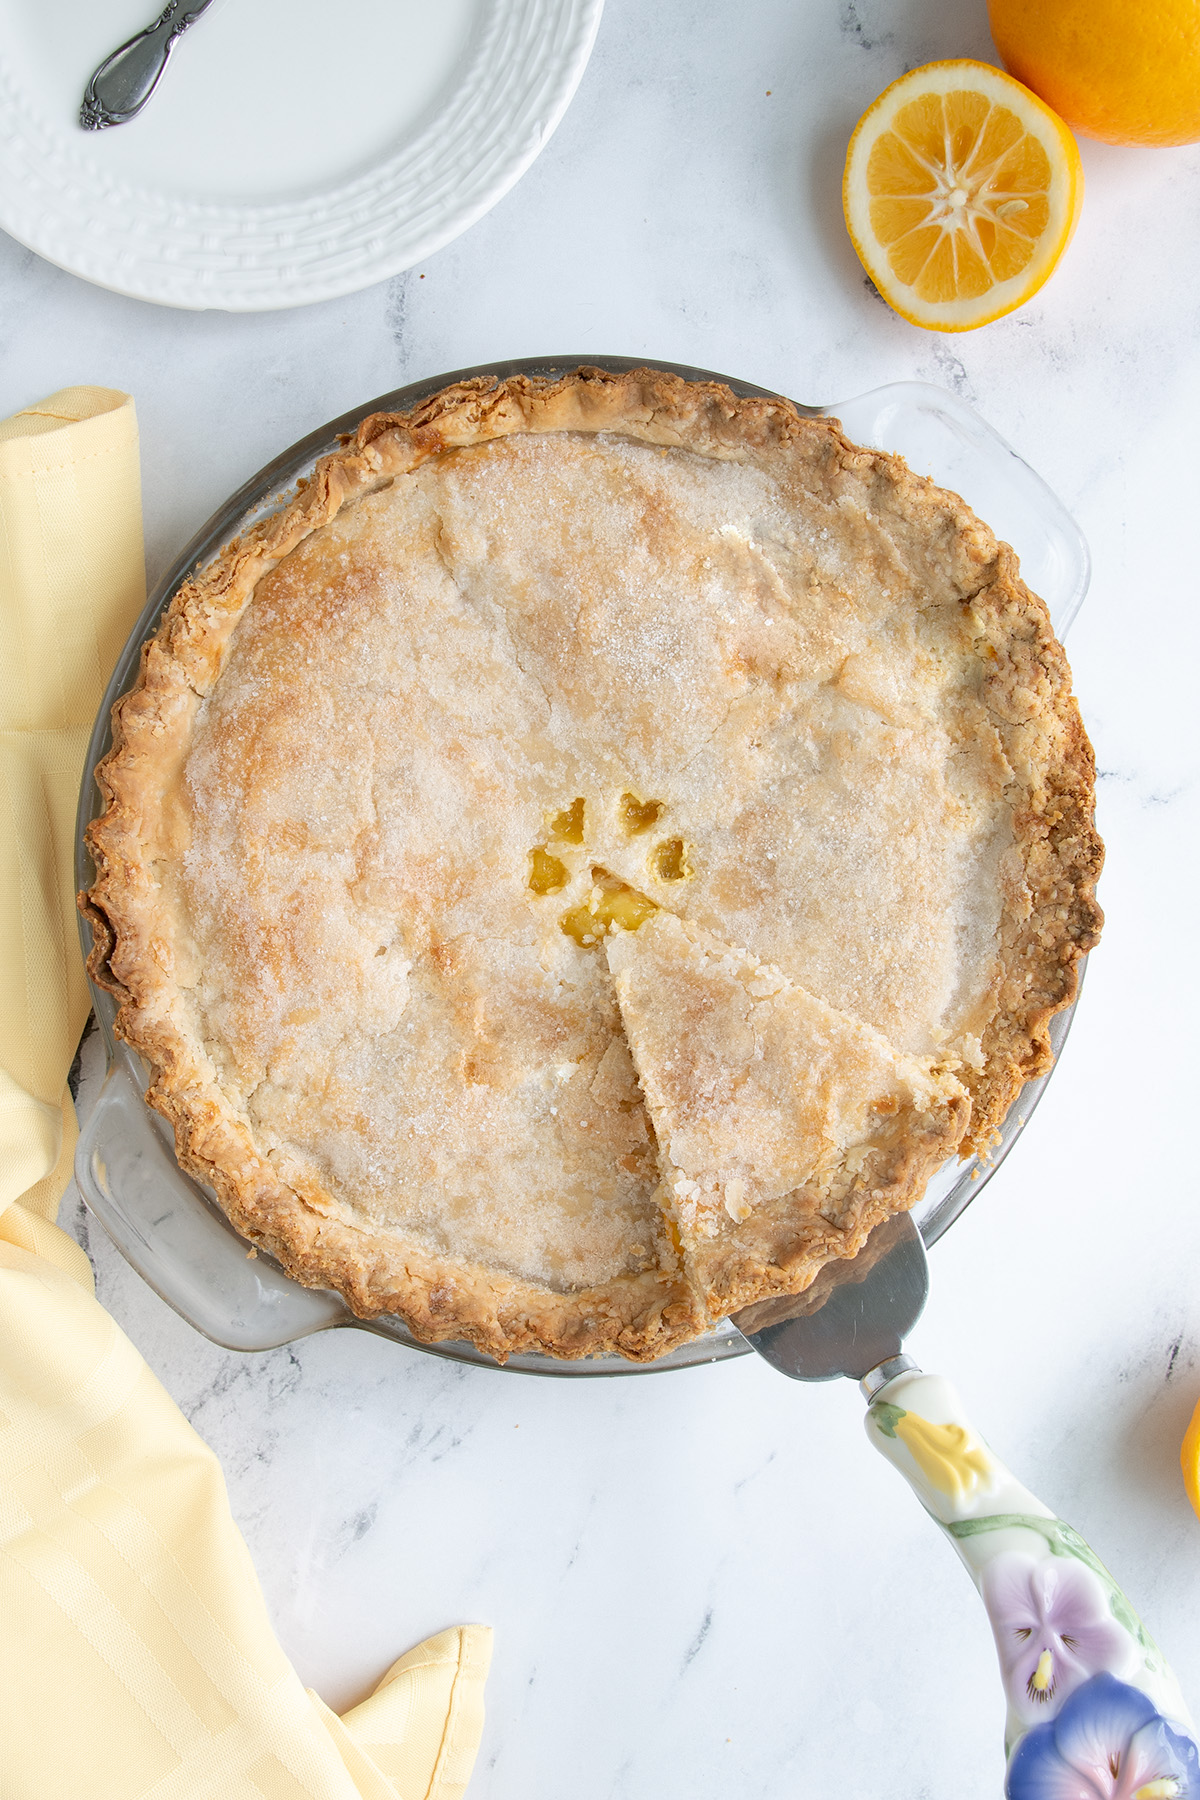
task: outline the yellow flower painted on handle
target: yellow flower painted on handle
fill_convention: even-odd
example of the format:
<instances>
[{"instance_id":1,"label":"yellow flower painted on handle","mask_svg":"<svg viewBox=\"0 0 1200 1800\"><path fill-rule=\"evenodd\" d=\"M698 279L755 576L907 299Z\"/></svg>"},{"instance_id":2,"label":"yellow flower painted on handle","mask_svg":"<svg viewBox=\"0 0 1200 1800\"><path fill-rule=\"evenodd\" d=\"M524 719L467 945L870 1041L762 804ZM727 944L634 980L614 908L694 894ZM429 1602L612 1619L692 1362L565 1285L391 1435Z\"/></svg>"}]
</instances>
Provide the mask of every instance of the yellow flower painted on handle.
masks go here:
<instances>
[{"instance_id":1,"label":"yellow flower painted on handle","mask_svg":"<svg viewBox=\"0 0 1200 1800\"><path fill-rule=\"evenodd\" d=\"M977 1489L989 1484L993 1465L990 1455L968 1429L958 1424L937 1424L906 1410L894 1422L894 1434L906 1447L929 1484L958 1503L971 1498Z\"/></svg>"}]
</instances>

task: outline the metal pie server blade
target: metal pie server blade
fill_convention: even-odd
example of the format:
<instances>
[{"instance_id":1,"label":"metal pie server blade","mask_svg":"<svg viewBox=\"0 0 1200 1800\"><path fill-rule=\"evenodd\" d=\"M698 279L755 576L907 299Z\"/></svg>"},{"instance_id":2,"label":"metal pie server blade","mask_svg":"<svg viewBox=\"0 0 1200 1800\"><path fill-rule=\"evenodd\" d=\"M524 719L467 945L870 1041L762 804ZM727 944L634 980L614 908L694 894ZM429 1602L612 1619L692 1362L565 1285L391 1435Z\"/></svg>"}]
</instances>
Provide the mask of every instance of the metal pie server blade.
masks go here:
<instances>
[{"instance_id":1,"label":"metal pie server blade","mask_svg":"<svg viewBox=\"0 0 1200 1800\"><path fill-rule=\"evenodd\" d=\"M904 1337L922 1312L928 1291L928 1269L922 1237L910 1214L900 1213L874 1229L859 1255L827 1263L804 1293L761 1302L734 1314L731 1321L761 1356L780 1372L799 1381L821 1381L843 1376L858 1380L877 1370L881 1379L890 1379L912 1364L900 1355Z\"/></svg>"}]
</instances>

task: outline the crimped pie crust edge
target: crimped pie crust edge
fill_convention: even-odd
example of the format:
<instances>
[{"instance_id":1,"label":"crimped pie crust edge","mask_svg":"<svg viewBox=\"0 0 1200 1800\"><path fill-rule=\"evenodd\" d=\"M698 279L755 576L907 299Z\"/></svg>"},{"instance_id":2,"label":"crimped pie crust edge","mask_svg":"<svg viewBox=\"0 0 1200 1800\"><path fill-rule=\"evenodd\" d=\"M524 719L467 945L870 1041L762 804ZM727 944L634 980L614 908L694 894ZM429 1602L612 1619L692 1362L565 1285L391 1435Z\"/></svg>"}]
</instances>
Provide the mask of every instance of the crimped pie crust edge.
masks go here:
<instances>
[{"instance_id":1,"label":"crimped pie crust edge","mask_svg":"<svg viewBox=\"0 0 1200 1800\"><path fill-rule=\"evenodd\" d=\"M232 543L179 589L143 650L138 681L113 708L113 749L96 771L107 809L87 830L97 878L79 900L95 932L89 972L118 999L117 1032L151 1064L147 1101L172 1123L180 1165L213 1188L234 1225L305 1285L338 1288L359 1317L399 1314L421 1342L465 1337L501 1360L517 1351L542 1350L567 1359L609 1351L648 1362L708 1325L685 1282L663 1270L564 1295L324 1217L280 1180L170 1017L171 977L156 955L154 887L148 865L157 797L180 754L181 725L220 673L226 645L258 580L345 505L444 451L518 432L615 432L711 457L739 459L776 444L798 444L845 474L878 482L907 518L924 522L931 546L952 541L979 571L979 587L966 602L987 674L981 692L1025 790L1012 818L1033 904L1019 916L1006 904L1001 925L1003 975L997 1009L983 1038L984 1075L974 1086L972 1115L961 1153L986 1148L1023 1083L1050 1066L1048 1020L1075 997L1079 959L1098 938L1101 916L1093 893L1103 854L1093 825L1094 761L1071 691L1069 669L1042 602L1019 579L1015 557L957 498L912 473L900 458L849 444L834 421L801 417L787 400L736 398L728 388L646 369L619 374L585 367L558 380L475 378L442 391L407 413L366 418L345 448L322 461L291 503ZM772 1293L800 1291L830 1254L853 1255L881 1219L916 1202L949 1145L909 1144L883 1181L857 1195L843 1231L830 1226L828 1243L790 1242L784 1221L762 1248L719 1274L729 1311Z\"/></svg>"}]
</instances>

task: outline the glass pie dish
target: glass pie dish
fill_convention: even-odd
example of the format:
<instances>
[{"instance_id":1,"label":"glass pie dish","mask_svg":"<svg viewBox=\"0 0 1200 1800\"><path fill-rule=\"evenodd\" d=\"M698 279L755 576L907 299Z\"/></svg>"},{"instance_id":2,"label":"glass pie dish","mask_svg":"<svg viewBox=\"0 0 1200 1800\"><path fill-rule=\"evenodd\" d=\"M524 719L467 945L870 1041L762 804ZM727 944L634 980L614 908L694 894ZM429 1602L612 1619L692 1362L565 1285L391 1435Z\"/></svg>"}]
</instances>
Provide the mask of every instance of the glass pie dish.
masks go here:
<instances>
[{"instance_id":1,"label":"glass pie dish","mask_svg":"<svg viewBox=\"0 0 1200 1800\"><path fill-rule=\"evenodd\" d=\"M146 1072L135 1052L114 1037L115 1003L106 992L92 990L107 1057L106 1080L80 1137L75 1174L86 1202L128 1260L158 1294L203 1334L231 1349L262 1351L332 1327L355 1326L449 1359L497 1367L490 1357L466 1343L422 1344L394 1317L360 1321L337 1292L301 1287L264 1255L251 1255L209 1191L177 1167L169 1125L145 1105ZM1019 552L1026 581L1046 599L1061 637L1086 593L1090 565L1084 540L1060 502L1002 440L956 397L921 383L898 383L838 405L799 408L808 415L835 415L853 441L901 453L915 470L958 492ZM565 357L449 372L383 396L318 430L279 456L228 500L191 543L161 581L122 652L100 709L83 776L77 830L77 884L88 887L93 873L82 833L102 806L93 771L110 746L110 707L134 680L142 647L180 583L226 543L286 501L294 487L370 412L406 410L451 383L484 374L557 377L586 362L619 372L641 366L635 359ZM1044 1090L1046 1077L1027 1085L1011 1109L989 1157L945 1165L931 1184L917 1214L926 1243L932 1243L958 1217L1008 1153ZM513 1354L506 1369L568 1377L640 1373L688 1366L748 1353L750 1346L726 1323L650 1364L633 1364L614 1354L571 1363L538 1354ZM700 369L659 363L685 379L725 381L740 396L764 395L765 390ZM1056 1058L1069 1030L1073 1006L1054 1018L1050 1037Z\"/></svg>"}]
</instances>

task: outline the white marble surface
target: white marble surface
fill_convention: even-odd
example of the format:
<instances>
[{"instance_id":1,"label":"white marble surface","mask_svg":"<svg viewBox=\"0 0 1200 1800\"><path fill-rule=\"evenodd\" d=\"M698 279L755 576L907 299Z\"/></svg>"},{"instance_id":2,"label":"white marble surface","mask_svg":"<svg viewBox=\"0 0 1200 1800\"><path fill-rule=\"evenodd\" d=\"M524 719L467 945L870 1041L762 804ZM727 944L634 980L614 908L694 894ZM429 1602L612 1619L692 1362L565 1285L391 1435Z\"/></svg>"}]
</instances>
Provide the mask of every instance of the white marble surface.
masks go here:
<instances>
[{"instance_id":1,"label":"white marble surface","mask_svg":"<svg viewBox=\"0 0 1200 1800\"><path fill-rule=\"evenodd\" d=\"M1200 400L1200 151L1138 152L1083 145L1089 192L1076 240L1052 284L1023 312L974 334L942 338L908 327L869 293L840 223L839 170L848 130L866 102L905 67L942 55L990 55L982 0L609 1L595 56L571 111L539 162L493 213L423 268L347 300L294 313L242 318L161 311L90 288L0 239L0 414L71 382L104 382L134 392L142 421L149 568L153 577L227 493L277 450L320 422L408 379L489 359L564 351L641 353L728 370L802 398L826 400L913 375L949 386L975 404L1048 479L1078 516L1096 557L1092 593L1069 639L1081 704L1098 751L1108 924L1062 1065L1032 1126L979 1204L934 1252L934 1294L910 1348L958 1382L981 1428L1024 1480L1088 1536L1143 1610L1194 1700L1200 1702L1200 1529L1178 1481L1177 1444L1200 1387L1200 1224L1195 1175L1197 970L1189 939L1200 827L1195 689L1198 652L1195 417ZM1001 1786L1001 1694L979 1602L940 1536L864 1439L852 1386L794 1387L754 1360L624 1381L557 1382L457 1368L346 1330L251 1358L213 1348L151 1295L69 1197L63 1218L94 1256L101 1295L221 1459L281 1637L305 1678L338 1707L360 1696L404 1647L447 1622L489 1620L497 1631L486 1735L472 1793L493 1800L568 1792L575 1800L858 1795L900 1800L991 1800Z\"/></svg>"}]
</instances>

